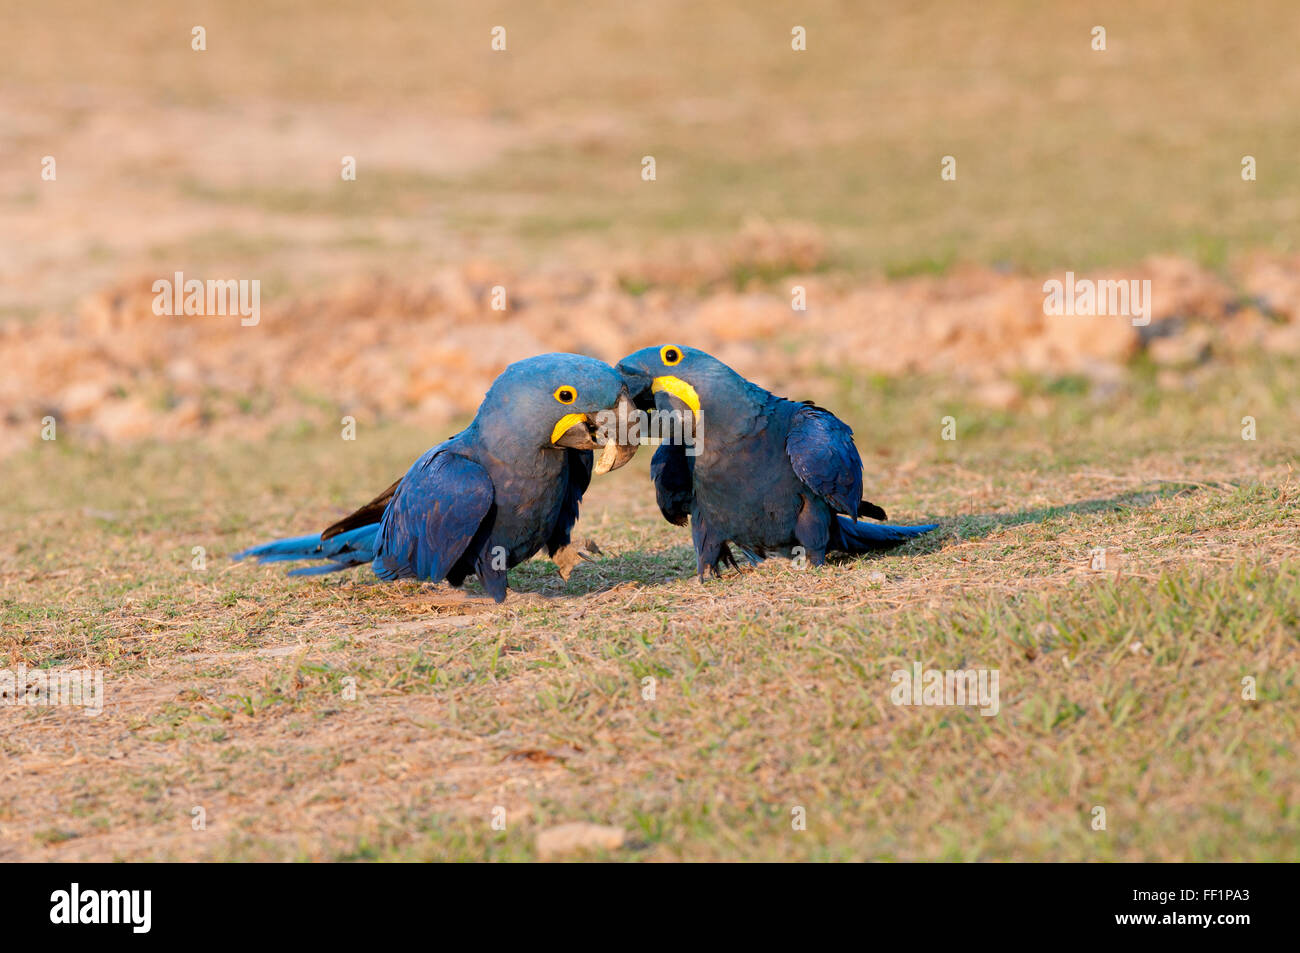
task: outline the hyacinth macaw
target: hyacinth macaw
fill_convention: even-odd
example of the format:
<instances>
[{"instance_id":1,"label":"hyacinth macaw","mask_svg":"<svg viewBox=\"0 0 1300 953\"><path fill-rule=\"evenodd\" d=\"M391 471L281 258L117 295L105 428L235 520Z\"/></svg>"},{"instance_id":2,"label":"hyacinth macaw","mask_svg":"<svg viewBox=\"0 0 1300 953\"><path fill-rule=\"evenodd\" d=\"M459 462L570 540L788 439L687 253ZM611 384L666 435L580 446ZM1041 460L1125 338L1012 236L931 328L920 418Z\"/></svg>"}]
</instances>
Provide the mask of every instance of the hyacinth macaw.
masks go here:
<instances>
[{"instance_id":1,"label":"hyacinth macaw","mask_svg":"<svg viewBox=\"0 0 1300 953\"><path fill-rule=\"evenodd\" d=\"M737 566L727 543L734 543L752 563L771 555L803 556L814 565L822 565L828 551L860 553L892 547L936 528L936 524L907 527L859 522L859 517L886 520L885 510L862 499L863 466L849 427L824 408L779 397L745 379L722 362L700 350L670 344L638 350L616 365L639 408L660 410L659 421L674 413L681 427L659 433L664 440L652 458L651 473L660 510L671 524L691 524L700 581L708 571L718 577L722 564Z\"/></svg>"},{"instance_id":2,"label":"hyacinth macaw","mask_svg":"<svg viewBox=\"0 0 1300 953\"><path fill-rule=\"evenodd\" d=\"M325 564L296 570L290 575L330 573L369 562L379 579L445 580L457 587L473 572L497 602L505 600L508 569L530 558L544 546L566 577L578 558L569 536L593 471L599 475L625 464L637 448L610 440L609 414L626 414L633 408L620 376L607 364L589 357L555 352L512 363L492 384L469 427L423 454L402 478L360 509L317 534L279 540L245 550L232 558L256 557L259 561L320 560Z\"/></svg>"}]
</instances>

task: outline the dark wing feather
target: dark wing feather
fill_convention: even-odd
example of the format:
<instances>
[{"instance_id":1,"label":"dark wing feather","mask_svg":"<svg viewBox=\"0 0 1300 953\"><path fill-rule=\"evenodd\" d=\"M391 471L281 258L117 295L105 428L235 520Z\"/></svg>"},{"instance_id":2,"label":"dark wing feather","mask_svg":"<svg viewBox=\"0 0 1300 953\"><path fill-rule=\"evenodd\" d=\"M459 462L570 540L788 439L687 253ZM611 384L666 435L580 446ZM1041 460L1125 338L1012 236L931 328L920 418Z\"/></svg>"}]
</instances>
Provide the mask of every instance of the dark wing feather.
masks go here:
<instances>
[{"instance_id":1,"label":"dark wing feather","mask_svg":"<svg viewBox=\"0 0 1300 953\"><path fill-rule=\"evenodd\" d=\"M563 477L566 481L566 490L559 514L547 542L547 553L551 556L570 542L570 534L579 514L579 505L583 495L589 486L593 468L593 452L588 450L566 449L566 464Z\"/></svg>"},{"instance_id":2,"label":"dark wing feather","mask_svg":"<svg viewBox=\"0 0 1300 953\"><path fill-rule=\"evenodd\" d=\"M383 514L401 481L399 479L378 496L351 514L341 519L325 529L321 534L321 540L327 540L351 529L380 522Z\"/></svg>"},{"instance_id":3,"label":"dark wing feather","mask_svg":"<svg viewBox=\"0 0 1300 953\"><path fill-rule=\"evenodd\" d=\"M651 463L651 476L655 486L658 505L665 519L675 525L683 526L688 522L693 496L693 463L687 454L685 445L680 443L663 443L654 453Z\"/></svg>"},{"instance_id":4,"label":"dark wing feather","mask_svg":"<svg viewBox=\"0 0 1300 953\"><path fill-rule=\"evenodd\" d=\"M481 533L482 524L493 515L494 489L488 472L474 461L439 447L429 451L415 463L398 485L380 523L376 544L375 572L382 579L413 578L435 581L442 580L464 555L477 564L483 554L466 552L474 541L486 552L490 530Z\"/></svg>"},{"instance_id":5,"label":"dark wing feather","mask_svg":"<svg viewBox=\"0 0 1300 953\"><path fill-rule=\"evenodd\" d=\"M814 405L805 404L794 413L786 443L786 452L799 479L828 502L838 512L857 518L862 495L862 461L852 439L852 430L830 412Z\"/></svg>"},{"instance_id":6,"label":"dark wing feather","mask_svg":"<svg viewBox=\"0 0 1300 953\"><path fill-rule=\"evenodd\" d=\"M884 509L873 503L864 500L859 503L857 517L868 517L874 519L883 521L888 519L886 511Z\"/></svg>"}]
</instances>

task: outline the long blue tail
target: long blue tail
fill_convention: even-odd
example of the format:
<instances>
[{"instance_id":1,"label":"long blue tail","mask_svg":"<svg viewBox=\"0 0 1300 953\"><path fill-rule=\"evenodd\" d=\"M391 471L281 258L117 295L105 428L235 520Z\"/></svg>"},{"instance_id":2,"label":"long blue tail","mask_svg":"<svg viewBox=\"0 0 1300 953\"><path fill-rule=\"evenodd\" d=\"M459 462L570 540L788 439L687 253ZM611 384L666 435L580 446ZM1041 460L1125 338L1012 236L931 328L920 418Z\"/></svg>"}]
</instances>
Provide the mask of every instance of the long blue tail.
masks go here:
<instances>
[{"instance_id":1,"label":"long blue tail","mask_svg":"<svg viewBox=\"0 0 1300 953\"><path fill-rule=\"evenodd\" d=\"M832 528L830 548L853 553L861 553L891 548L938 528L938 523L910 527L854 521L841 514L837 518L837 526Z\"/></svg>"},{"instance_id":2,"label":"long blue tail","mask_svg":"<svg viewBox=\"0 0 1300 953\"><path fill-rule=\"evenodd\" d=\"M252 556L262 563L303 560L327 560L325 565L304 567L292 571L288 575L321 575L372 562L379 523L374 523L353 529L323 541L318 534L282 539L249 548L231 557L237 561Z\"/></svg>"}]
</instances>

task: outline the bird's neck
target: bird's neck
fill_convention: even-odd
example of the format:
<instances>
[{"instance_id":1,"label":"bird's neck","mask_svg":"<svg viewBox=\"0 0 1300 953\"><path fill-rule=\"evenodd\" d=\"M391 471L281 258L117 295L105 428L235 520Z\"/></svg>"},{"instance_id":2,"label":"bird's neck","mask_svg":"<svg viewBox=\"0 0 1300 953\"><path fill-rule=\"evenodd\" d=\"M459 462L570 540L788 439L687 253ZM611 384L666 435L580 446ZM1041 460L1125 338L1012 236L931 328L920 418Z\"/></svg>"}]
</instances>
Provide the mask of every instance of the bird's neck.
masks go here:
<instances>
[{"instance_id":1,"label":"bird's neck","mask_svg":"<svg viewBox=\"0 0 1300 953\"><path fill-rule=\"evenodd\" d=\"M485 463L490 461L514 472L531 474L544 472L557 468L563 461L563 452L539 445L536 435L524 432L510 421L490 418L484 419L481 414L466 430L462 436L465 448L472 450Z\"/></svg>"},{"instance_id":2,"label":"bird's neck","mask_svg":"<svg viewBox=\"0 0 1300 953\"><path fill-rule=\"evenodd\" d=\"M720 448L728 447L754 433L762 424L771 401L775 399L768 391L735 374L735 378L716 388L717 394L701 393L702 412L700 429L707 449L710 444Z\"/></svg>"}]
</instances>

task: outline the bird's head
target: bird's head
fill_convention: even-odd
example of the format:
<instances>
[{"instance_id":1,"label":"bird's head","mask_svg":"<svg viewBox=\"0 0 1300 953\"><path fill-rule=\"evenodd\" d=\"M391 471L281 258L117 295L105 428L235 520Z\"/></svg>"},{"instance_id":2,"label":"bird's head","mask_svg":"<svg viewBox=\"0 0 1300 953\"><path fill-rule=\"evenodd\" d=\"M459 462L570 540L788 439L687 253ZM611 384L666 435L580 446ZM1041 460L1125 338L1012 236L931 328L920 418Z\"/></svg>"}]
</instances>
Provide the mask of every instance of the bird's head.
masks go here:
<instances>
[{"instance_id":1,"label":"bird's head","mask_svg":"<svg viewBox=\"0 0 1300 953\"><path fill-rule=\"evenodd\" d=\"M644 348L631 354L619 362L616 368L635 403L643 409L650 409L655 403L655 395L661 393L674 397L694 414L699 415L701 408L699 394L693 382L712 364L721 364L705 352L672 344Z\"/></svg>"},{"instance_id":2,"label":"bird's head","mask_svg":"<svg viewBox=\"0 0 1300 953\"><path fill-rule=\"evenodd\" d=\"M594 468L599 475L622 466L635 454L637 444L621 444L616 441L617 432L609 423L620 414L624 419L634 410L622 377L609 365L592 357L564 353L552 353L529 358L509 365L488 391L480 411L481 426L497 431L507 427L515 441L544 448L564 448L599 451Z\"/></svg>"},{"instance_id":3,"label":"bird's head","mask_svg":"<svg viewBox=\"0 0 1300 953\"><path fill-rule=\"evenodd\" d=\"M631 397L638 408L690 412L697 434L705 416L716 418L727 413L730 404L744 396L749 384L725 364L704 351L675 344L665 344L644 348L629 355L619 362L616 369L621 375Z\"/></svg>"}]
</instances>

